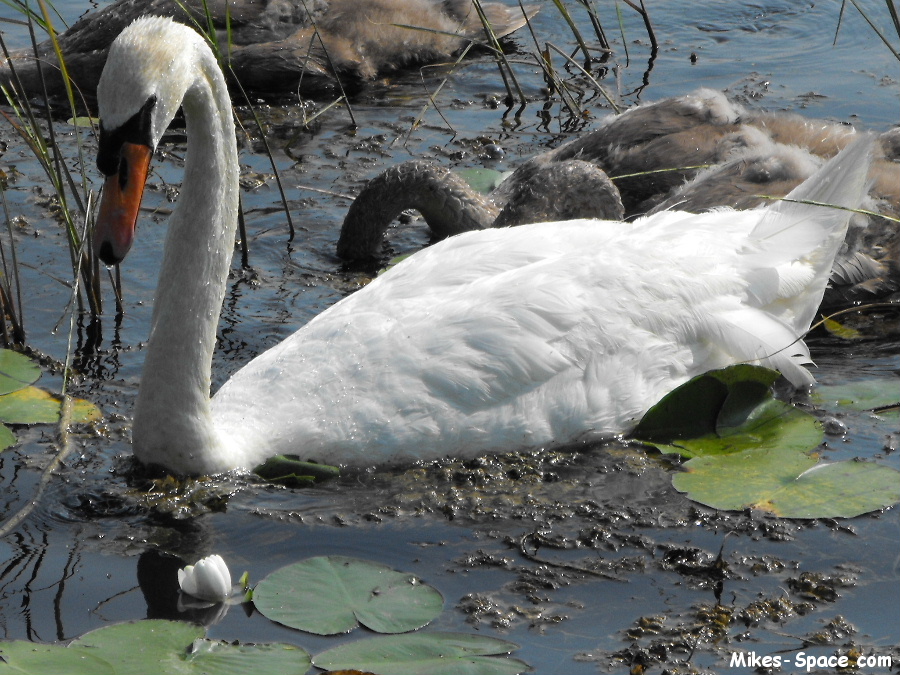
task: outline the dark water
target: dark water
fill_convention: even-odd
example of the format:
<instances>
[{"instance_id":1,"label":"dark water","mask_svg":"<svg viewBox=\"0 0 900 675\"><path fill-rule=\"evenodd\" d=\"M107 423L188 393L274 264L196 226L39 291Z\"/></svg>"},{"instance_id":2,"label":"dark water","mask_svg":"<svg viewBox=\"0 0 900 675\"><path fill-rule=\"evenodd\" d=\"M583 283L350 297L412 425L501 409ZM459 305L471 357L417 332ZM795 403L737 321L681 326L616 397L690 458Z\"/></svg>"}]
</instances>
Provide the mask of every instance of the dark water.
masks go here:
<instances>
[{"instance_id":1,"label":"dark water","mask_svg":"<svg viewBox=\"0 0 900 675\"><path fill-rule=\"evenodd\" d=\"M215 493L193 517L182 517L187 498L164 500L153 509L128 478L128 422L139 378L168 201L165 186L178 186L181 147L176 136L166 160L157 164L146 199L148 212L124 271L125 314L116 322L109 291L97 350L86 349L87 330L76 322L73 341L83 374L76 392L99 403L108 419L99 433L83 435L29 517L0 540L0 639L65 640L110 622L165 614L165 583L152 573L167 566L160 553L180 555L188 562L215 551L257 580L276 568L309 556L336 553L373 559L416 573L444 593L446 610L433 627L502 636L522 645L517 654L541 673L628 672L622 649L647 649L666 663L649 666L653 673L686 658L701 671L728 672L728 656L735 648L825 654L850 644L898 659L900 636L900 526L896 509L847 521L782 521L743 514L716 514L695 506L673 490L667 471L638 451L595 447L573 455L539 454L512 480L514 460L356 475L313 490L291 490L226 481L197 489ZM530 101L519 114L496 103L504 95L496 67L483 53L452 72L417 128L412 125L448 71L431 68L374 84L351 102L355 128L345 107L326 111L309 130L300 129L301 106L261 108L298 232L290 243L268 162L254 133L244 138L240 162L262 182L244 190L252 273L236 270L226 297L214 374L216 383L356 287L360 279L343 268L332 252L348 201L329 193L352 195L366 178L409 157L429 157L451 166L507 169L609 113L606 102L575 73L568 78L583 114L576 117L555 99L544 100L538 68L527 63L534 45L525 33L506 43L516 54L516 72ZM899 121L900 66L855 10L849 7L834 45L840 2L647 2L660 47L653 58L641 21L622 4L624 43L618 31L614 3L601 0L596 7L616 50L601 83L623 106L683 93L702 85L722 89L752 108L789 110L882 131ZM1 168L13 178L6 195L11 215L23 218L17 232L29 345L61 362L68 351L70 278L65 240L46 203L47 179L7 124L0 121ZM854 345L823 338L811 342L821 382L871 378L899 391L900 345L893 337ZM0 513L6 519L33 498L42 469L55 451L51 428L19 429L20 445L0 454ZM867 457L899 469L897 419L857 414L844 417L848 434L828 438L827 458ZM233 608L209 633L228 640L297 642L315 653L333 641L301 636ZM830 578L839 596L754 621L746 610L754 601L787 598L795 605L807 600L792 581L806 571ZM733 574L718 588L702 575L670 563L674 555L715 556L722 545ZM533 24L538 38L571 53L575 42L549 3ZM541 560L584 565L602 559L613 565L618 581L594 578L545 564ZM428 242L419 224L395 227L390 237L398 254ZM703 610L715 606L716 593L735 614L717 639ZM569 548L540 547L517 543L532 532ZM829 629L833 637L827 647L805 647L803 638ZM73 170L79 167L70 126L60 123ZM886 28L882 4L871 0L862 5ZM590 27L579 4L569 7L588 39ZM682 636L692 630L702 636L692 654ZM503 147L502 159L485 156L486 141ZM16 47L26 42L12 26L5 36ZM59 388L59 378L50 372L41 384ZM63 9L70 19L83 9L74 3ZM837 630L841 616L855 632ZM86 171L97 187L92 160Z\"/></svg>"}]
</instances>

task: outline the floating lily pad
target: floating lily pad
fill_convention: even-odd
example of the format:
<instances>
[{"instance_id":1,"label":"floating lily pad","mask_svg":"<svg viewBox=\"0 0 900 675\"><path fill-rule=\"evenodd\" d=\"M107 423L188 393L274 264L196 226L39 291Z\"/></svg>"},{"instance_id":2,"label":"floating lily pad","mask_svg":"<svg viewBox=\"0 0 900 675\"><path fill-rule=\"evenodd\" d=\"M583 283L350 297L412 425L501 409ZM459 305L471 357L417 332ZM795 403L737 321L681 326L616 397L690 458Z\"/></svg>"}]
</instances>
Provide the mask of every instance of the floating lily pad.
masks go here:
<instances>
[{"instance_id":1,"label":"floating lily pad","mask_svg":"<svg viewBox=\"0 0 900 675\"><path fill-rule=\"evenodd\" d=\"M204 639L204 628L190 623L158 620L148 620L113 625L90 632L73 642L70 648L82 649L88 648L113 666L113 672L131 675L158 675L162 673L178 673L186 675L232 675L238 673L265 673L269 675L303 675L309 670L311 662L308 653L296 646L283 644L242 645ZM66 669L61 669L47 672L69 673Z\"/></svg>"},{"instance_id":2,"label":"floating lily pad","mask_svg":"<svg viewBox=\"0 0 900 675\"><path fill-rule=\"evenodd\" d=\"M853 461L819 464L815 458L801 452L761 448L728 455L693 458L684 464L684 472L676 475L672 483L679 491L686 492L691 499L718 509L739 510L750 507L788 518L853 517L889 506L900 501L900 471L874 463Z\"/></svg>"},{"instance_id":3,"label":"floating lily pad","mask_svg":"<svg viewBox=\"0 0 900 675\"><path fill-rule=\"evenodd\" d=\"M38 365L22 354L6 349L0 349L0 395L6 394L17 391L36 382L41 377L41 371Z\"/></svg>"},{"instance_id":4,"label":"floating lily pad","mask_svg":"<svg viewBox=\"0 0 900 675\"><path fill-rule=\"evenodd\" d=\"M16 436L9 428L2 424L0 424L0 451L4 450L16 444L17 440Z\"/></svg>"},{"instance_id":5,"label":"floating lily pad","mask_svg":"<svg viewBox=\"0 0 900 675\"><path fill-rule=\"evenodd\" d=\"M80 116L76 117L70 118L65 122L72 126L87 128L99 126L99 119L88 116Z\"/></svg>"},{"instance_id":6,"label":"floating lily pad","mask_svg":"<svg viewBox=\"0 0 900 675\"><path fill-rule=\"evenodd\" d=\"M417 634L382 636L341 645L315 656L312 663L317 667L331 671L340 670L366 671L383 675L420 675L424 673L433 673L443 675L514 675L532 670L526 663L518 659L505 657L519 646L515 644L486 636L458 633L424 633Z\"/></svg>"},{"instance_id":7,"label":"floating lily pad","mask_svg":"<svg viewBox=\"0 0 900 675\"><path fill-rule=\"evenodd\" d=\"M254 473L271 482L283 484L295 487L306 487L322 481L337 477L340 473L340 469L334 466L303 461L296 456L286 455L278 455L268 459L262 464L253 469Z\"/></svg>"},{"instance_id":8,"label":"floating lily pad","mask_svg":"<svg viewBox=\"0 0 900 675\"><path fill-rule=\"evenodd\" d=\"M460 170L456 173L475 191L483 194L487 194L494 190L509 174L492 169L484 168L470 168Z\"/></svg>"},{"instance_id":9,"label":"floating lily pad","mask_svg":"<svg viewBox=\"0 0 900 675\"><path fill-rule=\"evenodd\" d=\"M300 647L288 644L268 644L250 645L233 644L220 641L204 640L193 645L192 653L184 660L193 667L189 672L198 675L227 675L257 673L264 673L268 675L305 675L310 668L311 662L309 654Z\"/></svg>"},{"instance_id":10,"label":"floating lily pad","mask_svg":"<svg viewBox=\"0 0 900 675\"><path fill-rule=\"evenodd\" d=\"M633 437L666 453L676 453L688 457L735 453L754 448L775 448L807 451L820 444L823 437L821 426L813 416L777 399L772 395L771 386L779 376L777 372L761 367L743 364L710 372L694 378L671 392L645 414L633 433Z\"/></svg>"},{"instance_id":11,"label":"floating lily pad","mask_svg":"<svg viewBox=\"0 0 900 675\"><path fill-rule=\"evenodd\" d=\"M136 675L148 675L164 672L179 672L174 668L175 662L182 661L188 646L205 636L205 628L194 624L161 620L148 620L115 624L89 632L72 642L70 646L78 648L91 648L93 653L102 655L105 660L113 664L115 672L127 672Z\"/></svg>"},{"instance_id":12,"label":"floating lily pad","mask_svg":"<svg viewBox=\"0 0 900 675\"><path fill-rule=\"evenodd\" d=\"M76 675L115 675L116 671L111 664L104 660L101 655L95 654L85 648L68 648L60 645L48 644L40 644L24 641L15 641L11 642L0 642L0 675L48 675L55 674Z\"/></svg>"},{"instance_id":13,"label":"floating lily pad","mask_svg":"<svg viewBox=\"0 0 900 675\"><path fill-rule=\"evenodd\" d=\"M37 387L30 386L0 397L0 423L17 424L55 423L59 421L61 398ZM93 421L100 418L101 414L98 408L91 403L81 399L77 399L73 401L72 421L79 423Z\"/></svg>"},{"instance_id":14,"label":"floating lily pad","mask_svg":"<svg viewBox=\"0 0 900 675\"><path fill-rule=\"evenodd\" d=\"M895 378L886 379L861 380L840 385L824 385L816 387L813 393L813 400L823 405L836 405L862 411L900 404L900 382Z\"/></svg>"},{"instance_id":15,"label":"floating lily pad","mask_svg":"<svg viewBox=\"0 0 900 675\"><path fill-rule=\"evenodd\" d=\"M98 421L102 418L102 413L98 407L93 403L85 399L75 398L72 403L72 422L85 424Z\"/></svg>"},{"instance_id":16,"label":"floating lily pad","mask_svg":"<svg viewBox=\"0 0 900 675\"><path fill-rule=\"evenodd\" d=\"M254 590L253 599L256 608L269 619L300 630L321 635L328 635L348 632L360 624L379 633L398 633L418 629L431 621L442 612L443 598L437 590L423 583L413 575L396 571L384 565L349 557L330 556L312 558L277 570L261 581Z\"/></svg>"},{"instance_id":17,"label":"floating lily pad","mask_svg":"<svg viewBox=\"0 0 900 675\"><path fill-rule=\"evenodd\" d=\"M849 340L857 340L866 337L863 333L856 329L845 325L833 319L825 317L823 320L823 327L831 334L842 339Z\"/></svg>"},{"instance_id":18,"label":"floating lily pad","mask_svg":"<svg viewBox=\"0 0 900 675\"><path fill-rule=\"evenodd\" d=\"M394 267L401 262L413 255L415 253L407 253L391 258L385 266L377 272L377 276L380 276L388 271Z\"/></svg>"}]
</instances>

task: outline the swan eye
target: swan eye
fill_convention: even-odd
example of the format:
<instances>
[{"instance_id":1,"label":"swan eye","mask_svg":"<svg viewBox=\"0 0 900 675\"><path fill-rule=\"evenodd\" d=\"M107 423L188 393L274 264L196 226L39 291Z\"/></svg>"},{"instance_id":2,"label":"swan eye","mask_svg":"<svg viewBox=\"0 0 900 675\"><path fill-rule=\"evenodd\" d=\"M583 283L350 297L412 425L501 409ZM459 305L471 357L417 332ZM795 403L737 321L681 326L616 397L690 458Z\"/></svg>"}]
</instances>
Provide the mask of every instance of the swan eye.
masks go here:
<instances>
[{"instance_id":1,"label":"swan eye","mask_svg":"<svg viewBox=\"0 0 900 675\"><path fill-rule=\"evenodd\" d=\"M128 160L124 155L120 157L118 172L119 181L120 189L124 190L127 185L129 176L128 171Z\"/></svg>"},{"instance_id":2,"label":"swan eye","mask_svg":"<svg viewBox=\"0 0 900 675\"><path fill-rule=\"evenodd\" d=\"M154 94L145 103L138 112L117 128L110 130L106 129L101 119L100 128L100 136L98 146L97 167L104 176L112 176L128 166L123 167L120 158L120 151L123 143L141 144L153 148L151 116L157 99Z\"/></svg>"}]
</instances>

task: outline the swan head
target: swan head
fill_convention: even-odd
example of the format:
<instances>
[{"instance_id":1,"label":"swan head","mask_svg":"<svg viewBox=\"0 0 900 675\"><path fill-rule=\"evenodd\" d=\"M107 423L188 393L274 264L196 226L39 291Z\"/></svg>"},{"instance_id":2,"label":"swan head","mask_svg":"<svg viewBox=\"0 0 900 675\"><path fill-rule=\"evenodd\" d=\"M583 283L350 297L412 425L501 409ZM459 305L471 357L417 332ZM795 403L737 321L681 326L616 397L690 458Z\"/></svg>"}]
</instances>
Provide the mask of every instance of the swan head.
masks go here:
<instances>
[{"instance_id":1,"label":"swan head","mask_svg":"<svg viewBox=\"0 0 900 675\"><path fill-rule=\"evenodd\" d=\"M98 107L101 122L97 166L106 178L93 240L94 249L105 264L115 264L124 259L133 243L136 221L152 154L181 104L186 92L198 76L193 54L198 45L205 48L202 37L190 28L163 17L141 17L125 28L112 44L98 87Z\"/></svg>"}]
</instances>

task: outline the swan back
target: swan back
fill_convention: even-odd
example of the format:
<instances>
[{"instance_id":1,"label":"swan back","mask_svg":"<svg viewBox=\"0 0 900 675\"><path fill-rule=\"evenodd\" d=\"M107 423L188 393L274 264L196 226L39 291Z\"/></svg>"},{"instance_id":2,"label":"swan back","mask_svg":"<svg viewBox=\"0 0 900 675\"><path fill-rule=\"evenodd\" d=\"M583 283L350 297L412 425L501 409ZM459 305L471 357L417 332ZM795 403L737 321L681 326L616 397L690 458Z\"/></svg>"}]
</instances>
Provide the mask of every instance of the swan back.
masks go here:
<instances>
[{"instance_id":1,"label":"swan back","mask_svg":"<svg viewBox=\"0 0 900 675\"><path fill-rule=\"evenodd\" d=\"M408 258L355 294L349 296L235 374L213 398L212 409L217 426L260 460L274 452L289 452L329 463L366 465L513 450L628 432L649 406L687 379L710 369L747 361L777 367L797 386L811 381L801 325L817 307L834 252L850 217L847 211L787 202L761 210L696 214L668 211L631 222L578 220L467 232L441 242ZM872 140L862 140L816 174L792 197L849 206L861 200Z\"/></svg>"}]
</instances>

